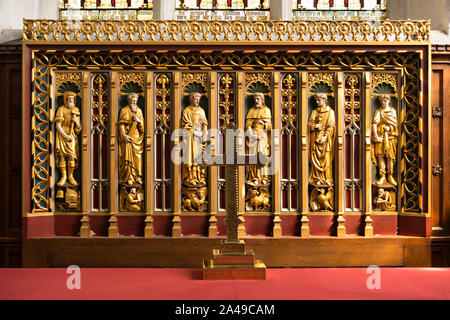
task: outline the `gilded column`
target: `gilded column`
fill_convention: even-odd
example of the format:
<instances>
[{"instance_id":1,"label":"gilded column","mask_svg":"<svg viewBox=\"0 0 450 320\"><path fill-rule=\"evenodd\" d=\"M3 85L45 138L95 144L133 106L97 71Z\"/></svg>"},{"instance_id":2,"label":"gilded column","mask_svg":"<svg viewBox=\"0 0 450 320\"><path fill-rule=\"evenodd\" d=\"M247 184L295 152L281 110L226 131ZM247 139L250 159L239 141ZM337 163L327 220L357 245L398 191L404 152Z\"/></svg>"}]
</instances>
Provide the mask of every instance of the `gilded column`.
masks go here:
<instances>
[{"instance_id":1,"label":"gilded column","mask_svg":"<svg viewBox=\"0 0 450 320\"><path fill-rule=\"evenodd\" d=\"M208 237L217 237L218 233L217 226L216 210L217 206L217 179L214 177L217 177L217 166L210 166L209 192L210 196L210 215L208 233ZM210 77L210 91L209 114L210 129L217 129L217 115L218 113L216 105L217 101L217 90L216 86L217 74L216 72L211 72ZM211 141L212 145L217 141ZM214 150L215 153L218 150Z\"/></svg>"},{"instance_id":2,"label":"gilded column","mask_svg":"<svg viewBox=\"0 0 450 320\"><path fill-rule=\"evenodd\" d=\"M301 237L306 238L310 236L310 232L308 214L309 207L308 196L308 155L307 142L308 138L307 133L308 127L307 123L308 119L306 115L308 114L308 106L307 83L307 73L303 72L301 75L301 85L302 89L301 96L301 113L302 117L301 126L301 145L299 146L302 154L301 159L301 191L303 195L301 197L301 208L302 212L301 221Z\"/></svg>"},{"instance_id":3,"label":"gilded column","mask_svg":"<svg viewBox=\"0 0 450 320\"><path fill-rule=\"evenodd\" d=\"M154 185L152 177L152 165L153 167L152 158L152 133L153 131L152 126L153 120L152 103L154 100L152 88L153 72L147 72L146 75L147 79L146 80L146 110L147 120L145 123L145 137L146 141L145 158L146 162L145 167L145 182L146 188L145 192L146 214L144 234L144 238L149 238L154 236L153 222L152 211L152 205L151 201L154 188Z\"/></svg>"},{"instance_id":4,"label":"gilded column","mask_svg":"<svg viewBox=\"0 0 450 320\"><path fill-rule=\"evenodd\" d=\"M89 121L89 99L88 101L89 94L89 90L88 86L89 82L89 72L83 72L83 93L82 108L83 112L82 125L82 153L81 158L84 165L82 171L82 181L89 181L88 158L88 151L87 144L89 131L88 127ZM82 201L81 205L82 209L82 214L80 232L80 237L89 237L90 235L89 221L88 210L89 188L90 187L88 183L83 183L81 187Z\"/></svg>"},{"instance_id":5,"label":"gilded column","mask_svg":"<svg viewBox=\"0 0 450 320\"><path fill-rule=\"evenodd\" d=\"M338 224L337 229L337 237L345 237L346 233L344 213L344 201L345 197L344 190L344 174L343 170L344 166L343 153L343 141L344 129L343 116L345 112L345 105L344 98L345 100L343 74L344 73L340 72L337 75L337 96L336 94L337 102L337 135L338 149L337 164L336 168L338 168L337 173L337 193L338 207L337 205L338 213L337 220Z\"/></svg>"},{"instance_id":6,"label":"gilded column","mask_svg":"<svg viewBox=\"0 0 450 320\"><path fill-rule=\"evenodd\" d=\"M280 216L281 206L280 200L281 196L281 192L280 175L279 170L276 170L274 175L272 188L273 187L274 214L273 221L273 237L277 238L282 236L281 220ZM280 80L281 76L279 72L274 72L273 101L273 128L275 129L272 135L274 135L277 130L280 130L280 124L281 122L280 117L281 113ZM280 160L279 162L280 155L278 143L279 141L276 141L275 146L275 156L271 155L275 163L270 164L276 168L280 168ZM278 135L274 138L278 140Z\"/></svg>"},{"instance_id":7,"label":"gilded column","mask_svg":"<svg viewBox=\"0 0 450 320\"><path fill-rule=\"evenodd\" d=\"M239 172L238 185L240 186L238 204L238 217L239 221L238 230L238 237L241 238L246 236L245 225L244 210L245 212L245 169L243 166L239 166ZM244 72L239 72L237 77L238 87L238 100L237 111L238 119L234 120L237 124L237 128L244 130L245 114L245 102L244 79ZM239 151L242 155L245 151L244 143L239 144Z\"/></svg>"},{"instance_id":8,"label":"gilded column","mask_svg":"<svg viewBox=\"0 0 450 320\"><path fill-rule=\"evenodd\" d=\"M364 202L365 222L365 226L364 233L365 237L373 237L373 230L371 214L371 191L372 187L371 162L371 127L369 124L371 123L370 119L371 113L371 79L370 72L366 72L364 75L365 81L365 100L364 117L366 126L365 127L365 159L364 163L365 177L365 193Z\"/></svg>"},{"instance_id":9,"label":"gilded column","mask_svg":"<svg viewBox=\"0 0 450 320\"><path fill-rule=\"evenodd\" d=\"M181 237L181 221L180 217L181 207L181 188L180 169L180 165L174 163L173 166L173 218L172 237ZM173 128L175 130L179 129L180 125L180 112L181 106L180 83L180 72L174 72L174 100L173 104L174 106L173 117L174 121ZM178 145L179 141L175 141L173 145Z\"/></svg>"},{"instance_id":10,"label":"gilded column","mask_svg":"<svg viewBox=\"0 0 450 320\"><path fill-rule=\"evenodd\" d=\"M110 204L110 215L108 233L108 237L116 237L119 235L118 230L116 212L117 214L117 204L118 196L116 178L117 174L116 171L116 125L117 109L118 95L116 82L117 80L117 72L113 72L111 76L111 96L113 97L111 100L111 110L110 139L110 180L109 187L111 203Z\"/></svg>"}]
</instances>

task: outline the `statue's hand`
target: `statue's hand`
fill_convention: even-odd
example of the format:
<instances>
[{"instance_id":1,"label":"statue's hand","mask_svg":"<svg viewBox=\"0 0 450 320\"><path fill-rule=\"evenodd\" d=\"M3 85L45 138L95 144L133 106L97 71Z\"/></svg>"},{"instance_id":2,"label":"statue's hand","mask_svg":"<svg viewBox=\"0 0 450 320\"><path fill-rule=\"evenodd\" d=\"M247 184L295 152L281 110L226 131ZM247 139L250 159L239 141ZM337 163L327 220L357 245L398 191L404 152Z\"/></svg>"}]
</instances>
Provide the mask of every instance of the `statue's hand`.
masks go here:
<instances>
[{"instance_id":1,"label":"statue's hand","mask_svg":"<svg viewBox=\"0 0 450 320\"><path fill-rule=\"evenodd\" d=\"M80 128L80 119L75 115L72 116L72 120L78 128L79 126Z\"/></svg>"},{"instance_id":2,"label":"statue's hand","mask_svg":"<svg viewBox=\"0 0 450 320\"><path fill-rule=\"evenodd\" d=\"M133 118L133 120L140 124L142 122L140 118L138 116L134 115Z\"/></svg>"},{"instance_id":3,"label":"statue's hand","mask_svg":"<svg viewBox=\"0 0 450 320\"><path fill-rule=\"evenodd\" d=\"M389 132L390 131L390 127L388 126L384 126L383 129L385 132Z\"/></svg>"},{"instance_id":4,"label":"statue's hand","mask_svg":"<svg viewBox=\"0 0 450 320\"><path fill-rule=\"evenodd\" d=\"M122 137L126 142L131 143L132 141L131 137L127 136L129 135L124 134Z\"/></svg>"},{"instance_id":5,"label":"statue's hand","mask_svg":"<svg viewBox=\"0 0 450 320\"><path fill-rule=\"evenodd\" d=\"M201 131L199 131L195 130L193 133L195 137L202 138L203 135Z\"/></svg>"},{"instance_id":6,"label":"statue's hand","mask_svg":"<svg viewBox=\"0 0 450 320\"><path fill-rule=\"evenodd\" d=\"M323 124L322 123L318 123L314 125L314 129L321 130L322 130L323 126Z\"/></svg>"},{"instance_id":7,"label":"statue's hand","mask_svg":"<svg viewBox=\"0 0 450 320\"><path fill-rule=\"evenodd\" d=\"M320 140L319 142L320 144L324 144L327 140L327 136L323 136Z\"/></svg>"},{"instance_id":8,"label":"statue's hand","mask_svg":"<svg viewBox=\"0 0 450 320\"><path fill-rule=\"evenodd\" d=\"M382 138L378 136L374 136L373 139L374 142L382 142Z\"/></svg>"},{"instance_id":9,"label":"statue's hand","mask_svg":"<svg viewBox=\"0 0 450 320\"><path fill-rule=\"evenodd\" d=\"M72 136L68 135L65 135L64 138L66 141L71 142L72 142L73 139Z\"/></svg>"}]
</instances>

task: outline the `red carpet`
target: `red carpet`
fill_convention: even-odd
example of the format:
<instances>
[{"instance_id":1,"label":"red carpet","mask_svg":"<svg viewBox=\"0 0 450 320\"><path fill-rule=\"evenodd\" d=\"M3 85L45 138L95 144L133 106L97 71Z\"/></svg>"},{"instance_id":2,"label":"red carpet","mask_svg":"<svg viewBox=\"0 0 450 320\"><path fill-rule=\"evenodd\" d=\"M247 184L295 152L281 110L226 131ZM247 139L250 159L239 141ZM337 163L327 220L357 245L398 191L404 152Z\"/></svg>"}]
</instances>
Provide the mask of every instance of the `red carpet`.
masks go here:
<instances>
[{"instance_id":1,"label":"red carpet","mask_svg":"<svg viewBox=\"0 0 450 320\"><path fill-rule=\"evenodd\" d=\"M66 269L0 269L0 300L16 299L47 300L95 299L178 300L329 300L367 299L401 300L435 300L450 300L450 268L380 268L380 289L368 290L367 279L371 276L365 268L329 268L325 269L268 269L266 281L201 281L201 270L197 269L81 269L81 290L69 290L65 285L70 274L66 274Z\"/></svg>"}]
</instances>

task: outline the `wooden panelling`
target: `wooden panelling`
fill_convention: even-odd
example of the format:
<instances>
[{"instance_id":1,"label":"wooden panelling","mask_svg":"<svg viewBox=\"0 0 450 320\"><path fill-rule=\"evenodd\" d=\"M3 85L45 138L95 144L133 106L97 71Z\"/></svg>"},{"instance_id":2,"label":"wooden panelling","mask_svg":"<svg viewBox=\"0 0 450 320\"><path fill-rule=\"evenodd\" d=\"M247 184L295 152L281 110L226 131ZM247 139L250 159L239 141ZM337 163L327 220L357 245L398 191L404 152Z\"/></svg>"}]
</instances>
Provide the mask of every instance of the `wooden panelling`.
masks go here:
<instances>
[{"instance_id":1,"label":"wooden panelling","mask_svg":"<svg viewBox=\"0 0 450 320\"><path fill-rule=\"evenodd\" d=\"M431 242L432 240L432 266L435 267L446 267L450 266L450 237L432 237Z\"/></svg>"},{"instance_id":2,"label":"wooden panelling","mask_svg":"<svg viewBox=\"0 0 450 320\"><path fill-rule=\"evenodd\" d=\"M450 85L450 47L439 46L435 46L432 59L431 100L431 109L432 113L431 122L431 166L432 170L431 175L431 201L430 208L432 223L432 260L433 266L450 266L450 203L450 199L448 195L450 191L450 159L449 136L449 122L450 118L449 114L450 92L448 89Z\"/></svg>"},{"instance_id":3,"label":"wooden panelling","mask_svg":"<svg viewBox=\"0 0 450 320\"><path fill-rule=\"evenodd\" d=\"M0 177L0 202L2 206L0 213L0 267L20 267L21 263L21 210L22 198L21 165L22 158L21 145L22 130L21 126L22 94L22 85L21 46L0 46L0 131Z\"/></svg>"},{"instance_id":4,"label":"wooden panelling","mask_svg":"<svg viewBox=\"0 0 450 320\"><path fill-rule=\"evenodd\" d=\"M143 238L139 239L121 238L45 238L24 240L24 267L65 267L74 264L84 267L178 267L201 268L203 259L212 259L212 250L221 247L221 239L189 237L179 238ZM359 238L350 237L346 238L321 237L305 239L301 238L285 238L245 237L247 249L253 249L258 260L262 260L268 267L362 267L371 265L386 266L392 266L427 267L431 265L431 251L429 238L395 236L391 237Z\"/></svg>"},{"instance_id":5,"label":"wooden panelling","mask_svg":"<svg viewBox=\"0 0 450 320\"><path fill-rule=\"evenodd\" d=\"M22 252L21 239L5 238L0 238L0 267L15 268L21 267L22 263Z\"/></svg>"}]
</instances>

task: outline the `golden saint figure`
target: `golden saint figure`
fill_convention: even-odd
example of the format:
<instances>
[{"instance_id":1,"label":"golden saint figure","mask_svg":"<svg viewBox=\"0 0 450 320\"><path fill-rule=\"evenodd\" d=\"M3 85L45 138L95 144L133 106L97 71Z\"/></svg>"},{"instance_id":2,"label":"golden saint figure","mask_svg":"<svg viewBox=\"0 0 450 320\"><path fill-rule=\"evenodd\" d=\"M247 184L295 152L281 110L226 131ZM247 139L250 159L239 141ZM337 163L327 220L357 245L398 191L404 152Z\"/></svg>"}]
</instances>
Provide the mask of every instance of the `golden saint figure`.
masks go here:
<instances>
[{"instance_id":1,"label":"golden saint figure","mask_svg":"<svg viewBox=\"0 0 450 320\"><path fill-rule=\"evenodd\" d=\"M387 182L395 186L398 184L393 177L393 170L396 157L398 131L397 122L397 114L395 109L390 106L390 95L380 95L379 100L382 106L375 112L372 124L374 146L372 150L372 158L374 162L379 168L379 173L380 177L376 184L380 185L385 183L387 178Z\"/></svg>"},{"instance_id":2,"label":"golden saint figure","mask_svg":"<svg viewBox=\"0 0 450 320\"><path fill-rule=\"evenodd\" d=\"M57 111L55 116L56 134L55 142L56 164L61 171L61 178L57 184L59 186L64 186L68 180L71 185L75 186L79 185L73 176L73 172L78 165L79 152L77 135L81 133L80 114L79 109L75 106L76 102L76 94L72 92L64 92L64 101L65 105L60 106Z\"/></svg>"},{"instance_id":3,"label":"golden saint figure","mask_svg":"<svg viewBox=\"0 0 450 320\"><path fill-rule=\"evenodd\" d=\"M376 208L384 211L389 210L395 209L395 206L392 205L392 201L390 193L382 188L381 187L378 191L378 195L375 197L374 202Z\"/></svg>"},{"instance_id":4,"label":"golden saint figure","mask_svg":"<svg viewBox=\"0 0 450 320\"><path fill-rule=\"evenodd\" d=\"M128 105L122 108L119 115L118 127L119 129L119 183L125 183L129 185L138 184L142 184L143 180L142 179L142 156L144 149L144 119L142 111L137 105L138 97L137 93L130 93L127 98L128 102Z\"/></svg>"},{"instance_id":5,"label":"golden saint figure","mask_svg":"<svg viewBox=\"0 0 450 320\"><path fill-rule=\"evenodd\" d=\"M128 211L141 211L142 209L142 204L141 206L144 197L142 193L137 192L137 190L134 186L133 188L131 188L129 193L126 195L125 200L125 210Z\"/></svg>"},{"instance_id":6,"label":"golden saint figure","mask_svg":"<svg viewBox=\"0 0 450 320\"><path fill-rule=\"evenodd\" d=\"M249 154L252 155L260 153L270 157L270 134L272 127L272 122L271 111L264 103L264 93L258 92L253 94L254 104L247 113L245 127L246 132L250 132L250 138L247 144ZM255 165L247 165L247 180L249 184L256 185L268 185L270 178L266 173L266 166L262 167Z\"/></svg>"},{"instance_id":7,"label":"golden saint figure","mask_svg":"<svg viewBox=\"0 0 450 320\"><path fill-rule=\"evenodd\" d=\"M187 144L187 161L182 165L183 177L183 184L190 186L200 186L206 184L206 168L200 166L195 164L194 159L200 156L205 147L204 141L204 137L208 128L208 123L204 109L200 105L201 94L194 91L189 97L190 105L183 110L182 116L181 127L189 132L189 141Z\"/></svg>"},{"instance_id":8,"label":"golden saint figure","mask_svg":"<svg viewBox=\"0 0 450 320\"><path fill-rule=\"evenodd\" d=\"M332 166L334 155L335 130L336 126L335 121L335 114L334 112L327 103L327 94L323 93L317 93L313 96L318 107L312 111L308 124L309 132L309 158L311 165L311 171L309 179L309 183L317 185L333 185L333 177Z\"/></svg>"}]
</instances>

